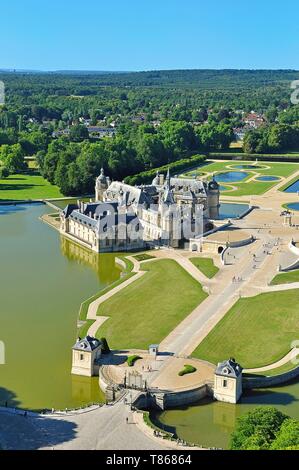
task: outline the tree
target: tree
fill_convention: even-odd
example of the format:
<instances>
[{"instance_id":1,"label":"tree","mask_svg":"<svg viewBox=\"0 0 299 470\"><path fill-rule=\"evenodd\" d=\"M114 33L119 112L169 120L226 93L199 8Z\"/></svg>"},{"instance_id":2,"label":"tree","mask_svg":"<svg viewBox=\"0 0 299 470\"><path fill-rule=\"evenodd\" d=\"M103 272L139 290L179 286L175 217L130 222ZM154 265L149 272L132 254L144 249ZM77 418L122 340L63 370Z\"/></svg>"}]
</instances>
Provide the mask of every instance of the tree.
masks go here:
<instances>
[{"instance_id":1,"label":"tree","mask_svg":"<svg viewBox=\"0 0 299 470\"><path fill-rule=\"evenodd\" d=\"M149 134L143 134L139 140L136 145L137 159L144 165L145 169L156 167L162 165L167 162L165 149L163 143L157 135Z\"/></svg>"},{"instance_id":2,"label":"tree","mask_svg":"<svg viewBox=\"0 0 299 470\"><path fill-rule=\"evenodd\" d=\"M165 120L161 125L158 131L158 135L161 139L163 143L168 154L170 160L173 161L183 157L186 153L196 149L196 138L193 126L183 121L177 121Z\"/></svg>"},{"instance_id":3,"label":"tree","mask_svg":"<svg viewBox=\"0 0 299 470\"><path fill-rule=\"evenodd\" d=\"M89 133L87 128L83 125L78 124L78 125L71 126L70 129L69 138L71 142L81 142L87 139L89 139Z\"/></svg>"},{"instance_id":4,"label":"tree","mask_svg":"<svg viewBox=\"0 0 299 470\"><path fill-rule=\"evenodd\" d=\"M276 438L277 433L279 432L283 423L288 417L275 408L273 407L260 407L242 416L238 420L236 429L232 434L230 448L233 450L262 450L269 449L272 443Z\"/></svg>"},{"instance_id":5,"label":"tree","mask_svg":"<svg viewBox=\"0 0 299 470\"><path fill-rule=\"evenodd\" d=\"M11 173L17 173L23 171L26 167L24 160L24 153L22 148L20 144L15 144L10 146L8 145L3 145L0 150L0 159L4 165L9 171Z\"/></svg>"},{"instance_id":6,"label":"tree","mask_svg":"<svg viewBox=\"0 0 299 470\"><path fill-rule=\"evenodd\" d=\"M0 179L4 179L8 177L10 173L8 169L5 167L1 167L0 170Z\"/></svg>"},{"instance_id":7,"label":"tree","mask_svg":"<svg viewBox=\"0 0 299 470\"><path fill-rule=\"evenodd\" d=\"M294 447L299 448L299 421L292 419L288 419L283 422L277 435L271 446L271 449L274 450L289 449L287 448Z\"/></svg>"}]
</instances>

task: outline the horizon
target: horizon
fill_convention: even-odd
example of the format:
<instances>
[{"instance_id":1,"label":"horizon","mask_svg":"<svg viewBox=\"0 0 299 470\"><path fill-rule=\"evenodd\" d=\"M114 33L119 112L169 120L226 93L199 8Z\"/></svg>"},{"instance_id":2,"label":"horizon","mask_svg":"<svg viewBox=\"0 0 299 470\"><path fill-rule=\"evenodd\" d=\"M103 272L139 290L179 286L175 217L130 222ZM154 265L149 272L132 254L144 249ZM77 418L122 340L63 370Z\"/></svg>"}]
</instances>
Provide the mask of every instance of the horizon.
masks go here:
<instances>
[{"instance_id":1,"label":"horizon","mask_svg":"<svg viewBox=\"0 0 299 470\"><path fill-rule=\"evenodd\" d=\"M191 68L155 69L133 70L117 70L83 69L26 69L18 69L2 68L0 65L0 72L9 73L37 73L35 74L44 73L61 73L68 73L66 74L75 73L81 73L104 74L126 74L160 72L173 72L180 71L184 72L193 71L209 71L228 72L232 71L269 72L273 71L292 72L299 72L299 69L287 68L221 68Z\"/></svg>"}]
</instances>

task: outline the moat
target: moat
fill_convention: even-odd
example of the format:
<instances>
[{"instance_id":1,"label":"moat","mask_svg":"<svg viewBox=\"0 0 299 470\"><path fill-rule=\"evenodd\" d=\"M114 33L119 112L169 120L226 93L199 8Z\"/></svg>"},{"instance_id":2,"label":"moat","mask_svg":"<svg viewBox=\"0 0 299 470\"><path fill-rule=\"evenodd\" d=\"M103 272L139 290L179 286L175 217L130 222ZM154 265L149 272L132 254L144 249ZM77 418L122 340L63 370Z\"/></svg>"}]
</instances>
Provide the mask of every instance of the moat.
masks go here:
<instances>
[{"instance_id":1,"label":"moat","mask_svg":"<svg viewBox=\"0 0 299 470\"><path fill-rule=\"evenodd\" d=\"M0 234L1 284L0 339L5 343L6 363L0 367L0 403L32 409L54 408L59 409L77 407L84 404L102 401L103 397L99 390L97 378L92 379L71 376L71 349L76 339L78 312L82 302L119 278L121 270L115 263L115 256L108 254L99 256L84 249L67 240L60 237L58 233L40 220L39 216L52 211L43 205L0 206Z\"/></svg>"},{"instance_id":2,"label":"moat","mask_svg":"<svg viewBox=\"0 0 299 470\"><path fill-rule=\"evenodd\" d=\"M71 375L71 348L76 338L78 313L81 302L119 278L121 271L115 262L115 254L97 255L67 240L39 219L42 214L53 212L47 206L41 205L0 206L0 229L1 283L0 340L6 344L6 364L0 367L0 403L38 410L48 408L60 409L77 407L93 402L101 402L104 398L99 390L97 378L90 379ZM154 413L159 424L173 432L186 441L205 446L226 448L238 416L259 405L274 405L292 417L299 418L299 382L285 386L252 392L243 396L240 404L236 405L207 401L182 409L169 410L162 413ZM230 212L232 208L228 204L221 208L223 213Z\"/></svg>"},{"instance_id":3,"label":"moat","mask_svg":"<svg viewBox=\"0 0 299 470\"><path fill-rule=\"evenodd\" d=\"M238 417L259 406L274 406L284 413L294 418L299 419L299 409L298 405L299 395L299 381L297 380L285 386L275 387L267 389L255 390L244 394L240 402L236 405L219 402L215 402L209 399L203 400L196 405L178 409L168 410L164 412L153 412L152 415L153 420L160 428L176 434L180 438L190 443L194 443L206 447L214 447L226 449L229 447L230 436L234 429Z\"/></svg>"}]
</instances>

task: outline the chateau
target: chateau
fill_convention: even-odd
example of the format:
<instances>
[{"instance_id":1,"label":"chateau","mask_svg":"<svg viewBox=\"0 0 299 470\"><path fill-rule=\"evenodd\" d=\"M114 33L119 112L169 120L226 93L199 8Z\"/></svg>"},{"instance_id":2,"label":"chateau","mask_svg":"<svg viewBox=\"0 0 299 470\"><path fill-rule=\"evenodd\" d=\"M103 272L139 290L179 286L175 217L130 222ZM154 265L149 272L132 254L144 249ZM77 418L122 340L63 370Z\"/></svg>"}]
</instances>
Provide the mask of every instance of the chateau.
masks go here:
<instances>
[{"instance_id":1,"label":"chateau","mask_svg":"<svg viewBox=\"0 0 299 470\"><path fill-rule=\"evenodd\" d=\"M70 204L61 213L61 233L97 252L127 251L147 248L151 246L169 246L175 248L181 247L192 238L195 238L213 229L213 220L218 218L220 193L218 184L214 179L209 182L193 179L171 177L169 171L166 177L158 173L150 185L132 186L117 181L113 182L105 176L103 168L101 174L96 180L95 193L95 202Z\"/></svg>"}]
</instances>

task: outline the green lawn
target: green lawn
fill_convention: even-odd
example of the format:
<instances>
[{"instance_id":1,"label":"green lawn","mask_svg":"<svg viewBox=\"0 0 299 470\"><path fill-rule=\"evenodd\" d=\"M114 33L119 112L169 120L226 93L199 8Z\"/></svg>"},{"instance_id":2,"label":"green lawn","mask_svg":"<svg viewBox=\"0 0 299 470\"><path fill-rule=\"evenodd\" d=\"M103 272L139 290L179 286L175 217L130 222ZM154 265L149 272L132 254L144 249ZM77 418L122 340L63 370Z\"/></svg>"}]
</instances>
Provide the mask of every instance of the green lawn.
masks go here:
<instances>
[{"instance_id":1,"label":"green lawn","mask_svg":"<svg viewBox=\"0 0 299 470\"><path fill-rule=\"evenodd\" d=\"M224 193L233 196L240 196L259 195L263 194L266 192L278 183L278 182L272 183L274 182L268 183L270 182L264 182L250 181L252 182L237 183L233 184L238 188L237 190L227 191Z\"/></svg>"},{"instance_id":2,"label":"green lawn","mask_svg":"<svg viewBox=\"0 0 299 470\"><path fill-rule=\"evenodd\" d=\"M190 260L205 276L211 279L212 278L218 273L219 269L214 264L214 263L213 259L209 258L192 257Z\"/></svg>"},{"instance_id":3,"label":"green lawn","mask_svg":"<svg viewBox=\"0 0 299 470\"><path fill-rule=\"evenodd\" d=\"M278 285L290 283L299 282L299 270L295 270L293 271L292 271L284 273L280 273L275 276L271 282L271 285Z\"/></svg>"},{"instance_id":4,"label":"green lawn","mask_svg":"<svg viewBox=\"0 0 299 470\"><path fill-rule=\"evenodd\" d=\"M192 356L207 360L215 364L230 357L234 357L243 367L248 368L260 367L271 364L282 358L290 351L292 342L298 337L299 321L299 290L294 290L266 293L250 298L240 299L195 350Z\"/></svg>"},{"instance_id":5,"label":"green lawn","mask_svg":"<svg viewBox=\"0 0 299 470\"><path fill-rule=\"evenodd\" d=\"M106 337L109 344L114 349L126 348L147 349L151 343L159 343L201 302L207 297L200 284L196 281L178 264L172 260L160 260L143 264L142 269L148 272L143 276L102 304L97 314L110 317L98 331L97 337Z\"/></svg>"},{"instance_id":6,"label":"green lawn","mask_svg":"<svg viewBox=\"0 0 299 470\"><path fill-rule=\"evenodd\" d=\"M287 363L279 367L263 372L247 374L247 376L254 376L252 377L259 376L274 376L282 374L290 371L299 366L297 365L299 364L295 364L292 362L287 362ZM246 378L246 373L245 376Z\"/></svg>"},{"instance_id":7,"label":"green lawn","mask_svg":"<svg viewBox=\"0 0 299 470\"><path fill-rule=\"evenodd\" d=\"M12 175L5 179L0 179L0 200L5 201L31 200L38 199L44 199L59 198L63 197L57 186L53 186L40 175L33 173L31 174L22 174Z\"/></svg>"}]
</instances>

